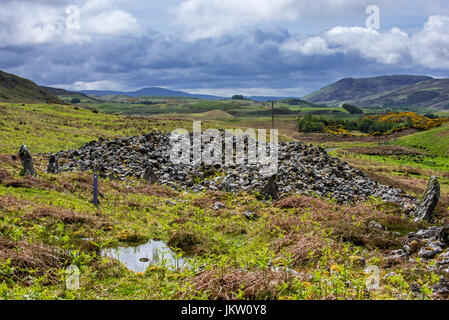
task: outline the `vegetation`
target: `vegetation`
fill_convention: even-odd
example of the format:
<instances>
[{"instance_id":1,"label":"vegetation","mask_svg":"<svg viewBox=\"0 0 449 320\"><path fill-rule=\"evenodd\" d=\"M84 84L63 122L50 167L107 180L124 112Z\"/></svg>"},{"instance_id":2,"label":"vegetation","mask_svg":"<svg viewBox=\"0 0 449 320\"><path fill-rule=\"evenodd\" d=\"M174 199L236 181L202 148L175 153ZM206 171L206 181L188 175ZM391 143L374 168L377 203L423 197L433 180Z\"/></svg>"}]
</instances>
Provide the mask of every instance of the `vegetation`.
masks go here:
<instances>
[{"instance_id":1,"label":"vegetation","mask_svg":"<svg viewBox=\"0 0 449 320\"><path fill-rule=\"evenodd\" d=\"M351 114L363 114L364 112L361 108L348 104L343 104L342 108L349 112Z\"/></svg>"},{"instance_id":2,"label":"vegetation","mask_svg":"<svg viewBox=\"0 0 449 320\"><path fill-rule=\"evenodd\" d=\"M439 281L439 274L431 269L425 260L392 262L387 251L400 248L408 232L415 232L426 225L408 220L399 207L373 199L360 204L337 205L331 200L310 196L291 195L275 203L257 200L257 194L214 192L201 193L181 192L162 185L148 185L132 179L122 182L100 179L100 207L92 205L92 173L73 172L56 175L46 174L47 153L78 147L94 139L134 135L154 130L170 131L176 128L191 128L191 121L169 115L148 117L112 115L72 106L35 104L0 104L0 299L286 299L432 299L432 286ZM376 142L325 142L322 146L340 148L333 151L351 164L377 177L378 181L400 187L418 196L424 190L427 177L437 175L442 187L442 199L438 210L438 219L447 219L449 181L446 139L434 139L445 135L449 130L448 123L439 127L388 142L419 149L408 152L405 146L402 154L370 153L354 147L379 148ZM169 244L179 257L187 258L190 268L174 268L165 261L151 266L143 273L132 273L118 261L101 255L102 248L135 246L151 239L159 239ZM196 116L204 120L215 116L223 120L203 123L203 128L244 126L269 127L272 119L261 117L235 117L229 111L242 108L263 110L265 106L248 101L246 106L228 101L216 109L217 103L185 100L186 104L203 111ZM28 144L39 176L33 178L20 176L21 163L12 158L22 144ZM380 290L367 291L365 265L374 265L380 268ZM81 271L80 290L68 290L65 285L68 265L76 265ZM277 119L276 125L291 138L297 134L297 120L286 117ZM314 124L330 125L335 120L305 114L302 119ZM369 229L369 221L379 221L387 231ZM258 214L259 220L247 220L244 214L247 210ZM214 210L215 202L222 202L226 208ZM430 166L430 160L437 162L438 166ZM422 156L422 150L431 151Z\"/></svg>"},{"instance_id":3,"label":"vegetation","mask_svg":"<svg viewBox=\"0 0 449 320\"><path fill-rule=\"evenodd\" d=\"M50 103L63 104L63 102L46 89L41 87L29 80L4 72L0 70L0 102L19 103Z\"/></svg>"},{"instance_id":4,"label":"vegetation","mask_svg":"<svg viewBox=\"0 0 449 320\"><path fill-rule=\"evenodd\" d=\"M298 129L302 132L308 133L313 132L324 132L326 127L325 126L325 122L327 121L322 118L313 117L313 116L309 114L302 117L298 120Z\"/></svg>"}]
</instances>

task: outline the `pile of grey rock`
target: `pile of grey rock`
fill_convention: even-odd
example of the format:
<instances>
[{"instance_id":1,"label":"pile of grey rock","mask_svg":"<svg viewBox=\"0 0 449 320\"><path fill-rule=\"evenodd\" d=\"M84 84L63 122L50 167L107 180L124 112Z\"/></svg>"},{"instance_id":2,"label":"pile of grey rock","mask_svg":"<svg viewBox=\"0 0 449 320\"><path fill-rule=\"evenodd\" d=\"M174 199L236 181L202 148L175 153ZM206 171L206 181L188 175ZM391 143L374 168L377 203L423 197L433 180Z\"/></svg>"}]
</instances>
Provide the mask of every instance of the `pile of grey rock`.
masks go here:
<instances>
[{"instance_id":1,"label":"pile of grey rock","mask_svg":"<svg viewBox=\"0 0 449 320\"><path fill-rule=\"evenodd\" d=\"M449 227L432 226L427 229L422 229L415 233L408 234L407 239L407 243L405 246L405 252L408 254L417 253L418 257L425 259L435 259L436 263L435 264L437 269L447 272L449 272Z\"/></svg>"},{"instance_id":2,"label":"pile of grey rock","mask_svg":"<svg viewBox=\"0 0 449 320\"><path fill-rule=\"evenodd\" d=\"M261 191L271 177L262 175L257 165L231 165L219 164L211 165L173 164L170 159L170 133L150 133L144 135L117 139L92 141L75 150L62 151L53 155L59 160L59 171L93 171L105 178L123 180L133 177L144 179L152 183L156 182L180 189L196 192L204 190L220 190L232 192L243 191ZM276 182L279 194L299 193L332 198L341 203L363 200L373 197L412 208L416 206L416 199L401 190L380 184L369 178L361 171L336 158L329 156L324 149L299 142L279 143L278 171L276 175Z\"/></svg>"}]
</instances>

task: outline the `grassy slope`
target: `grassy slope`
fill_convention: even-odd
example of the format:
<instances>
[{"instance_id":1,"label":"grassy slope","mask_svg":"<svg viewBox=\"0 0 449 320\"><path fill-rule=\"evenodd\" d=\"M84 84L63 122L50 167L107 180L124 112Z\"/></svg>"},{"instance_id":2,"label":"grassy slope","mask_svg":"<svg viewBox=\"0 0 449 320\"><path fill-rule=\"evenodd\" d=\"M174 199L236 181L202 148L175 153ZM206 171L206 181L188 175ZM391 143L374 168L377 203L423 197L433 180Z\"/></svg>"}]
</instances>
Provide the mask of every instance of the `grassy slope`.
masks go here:
<instances>
[{"instance_id":1,"label":"grassy slope","mask_svg":"<svg viewBox=\"0 0 449 320\"><path fill-rule=\"evenodd\" d=\"M0 138L2 149L0 153L0 253L3 241L20 242L19 256L14 252L15 260L9 260L0 254L0 297L8 299L173 299L181 298L300 299L346 299L350 298L399 299L430 298L430 285L438 281L439 277L419 262L395 265L388 262L386 248L397 248L408 231L416 231L421 226L401 217L401 212L393 206L382 205L375 201L355 206L338 206L329 201L306 197L292 197L275 204L256 200L252 194L208 193L191 194L169 190L161 186L146 186L138 181L119 182L100 180L101 203L98 209L90 203L92 191L92 175L88 173L65 173L56 176L45 174L46 156L36 154L79 145L100 135L106 138L134 134L153 129L180 127L187 125L184 121L141 118L127 118L94 113L63 106L15 106L2 105L0 109ZM191 258L191 265L204 265L204 271L170 270L162 266L149 268L144 274L133 274L109 259L99 259L96 254L84 246L81 238L92 238L99 247L130 244L157 238L167 241L193 236L194 251L201 253ZM18 269L18 263L32 261L38 252L30 250L32 244L41 244L70 251L69 257L53 268L37 268L37 274L28 268ZM14 153L24 140L29 140L38 173L38 178L19 177L20 163L1 153ZM360 258L381 268L381 290L366 295L364 290L366 277ZM65 290L63 268L69 264L75 264L81 268L81 289L76 291ZM399 235L370 231L366 225L374 218L392 231L398 231ZM299 273L298 277L287 276L285 272L273 272L266 269L269 261L278 267L290 267ZM416 297L408 286L413 282L420 282L425 290ZM247 221L243 215L249 209L261 217L255 221ZM218 201L224 202L226 209L215 211L212 205ZM18 130L14 129L20 117L24 122ZM393 277L382 279L389 272L396 272ZM177 205L167 205L167 199L174 201Z\"/></svg>"},{"instance_id":2,"label":"grassy slope","mask_svg":"<svg viewBox=\"0 0 449 320\"><path fill-rule=\"evenodd\" d=\"M37 85L33 82L29 80L16 76L12 74L6 73L0 70L0 102L4 102L37 103L64 103L52 94L47 90Z\"/></svg>"},{"instance_id":3,"label":"grassy slope","mask_svg":"<svg viewBox=\"0 0 449 320\"><path fill-rule=\"evenodd\" d=\"M449 124L445 124L438 128L433 129L428 131L421 132L408 136L403 137L394 142L399 145L415 148L422 150L427 151L435 155L445 157L449 156Z\"/></svg>"},{"instance_id":4,"label":"grassy slope","mask_svg":"<svg viewBox=\"0 0 449 320\"><path fill-rule=\"evenodd\" d=\"M380 106L397 108L398 107L406 108L414 110L425 110L425 108L431 108L443 110L448 107L449 99L448 91L449 79L431 79L427 77L415 76L394 76L390 77L381 77L361 79L344 79L323 88L305 97L304 100L337 106L343 103L347 103L363 107L371 107Z\"/></svg>"}]
</instances>

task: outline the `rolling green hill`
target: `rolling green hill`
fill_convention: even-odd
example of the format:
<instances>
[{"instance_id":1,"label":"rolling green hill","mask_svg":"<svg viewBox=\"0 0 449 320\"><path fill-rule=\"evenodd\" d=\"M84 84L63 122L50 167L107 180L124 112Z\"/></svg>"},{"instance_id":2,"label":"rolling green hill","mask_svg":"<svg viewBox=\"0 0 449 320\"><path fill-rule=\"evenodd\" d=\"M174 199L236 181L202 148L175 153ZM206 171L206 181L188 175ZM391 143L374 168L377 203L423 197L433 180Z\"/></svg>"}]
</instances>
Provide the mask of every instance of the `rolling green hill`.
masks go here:
<instances>
[{"instance_id":1,"label":"rolling green hill","mask_svg":"<svg viewBox=\"0 0 449 320\"><path fill-rule=\"evenodd\" d=\"M347 103L366 108L381 107L403 107L430 108L443 110L449 108L449 79L435 79L423 76L406 76L399 75L395 76L389 76L370 78L357 79L351 78L341 80L307 96L303 99L311 102L331 105L336 106Z\"/></svg>"},{"instance_id":2,"label":"rolling green hill","mask_svg":"<svg viewBox=\"0 0 449 320\"><path fill-rule=\"evenodd\" d=\"M13 103L17 102L24 103L40 103L63 104L65 103L46 89L41 87L29 80L4 72L0 70L0 102L9 102Z\"/></svg>"}]
</instances>

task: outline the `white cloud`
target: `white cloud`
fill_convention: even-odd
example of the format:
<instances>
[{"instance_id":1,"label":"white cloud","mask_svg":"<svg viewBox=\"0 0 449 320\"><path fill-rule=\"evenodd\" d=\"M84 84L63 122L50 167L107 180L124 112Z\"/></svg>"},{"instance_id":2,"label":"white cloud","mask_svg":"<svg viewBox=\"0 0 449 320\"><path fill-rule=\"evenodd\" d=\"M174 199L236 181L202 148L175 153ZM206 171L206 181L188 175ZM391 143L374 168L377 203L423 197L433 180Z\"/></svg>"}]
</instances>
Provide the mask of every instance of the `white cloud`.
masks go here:
<instances>
[{"instance_id":1,"label":"white cloud","mask_svg":"<svg viewBox=\"0 0 449 320\"><path fill-rule=\"evenodd\" d=\"M78 81L74 83L75 84L69 86L65 85L59 85L59 87L64 87L67 89L78 90L76 91L85 90L121 90L122 86L119 84L113 81L108 80L105 80L101 81L94 81L90 82Z\"/></svg>"},{"instance_id":2,"label":"white cloud","mask_svg":"<svg viewBox=\"0 0 449 320\"><path fill-rule=\"evenodd\" d=\"M285 22L285 20L292 20L315 17L323 18L337 14L353 12L359 12L363 13L367 5L371 4L372 0L275 0L199 0L184 0L176 9L177 18L187 29L187 35L189 39L194 40L200 38L205 38L214 37L237 30L245 26L261 23L272 22ZM388 2L385 0L377 0L378 4Z\"/></svg>"},{"instance_id":3,"label":"white cloud","mask_svg":"<svg viewBox=\"0 0 449 320\"><path fill-rule=\"evenodd\" d=\"M90 33L101 34L125 34L139 31L138 30L138 23L136 19L130 14L124 11L120 10L111 10L113 11L101 12L100 14L90 17L81 22L81 28Z\"/></svg>"},{"instance_id":4,"label":"white cloud","mask_svg":"<svg viewBox=\"0 0 449 320\"><path fill-rule=\"evenodd\" d=\"M407 54L409 38L407 34L403 32L398 28L394 28L387 32L383 33L376 30L358 27L342 27L338 26L325 33L324 37L331 47L337 47L339 51L346 53L357 52L364 58L386 64L395 64L401 62L402 58Z\"/></svg>"},{"instance_id":5,"label":"white cloud","mask_svg":"<svg viewBox=\"0 0 449 320\"><path fill-rule=\"evenodd\" d=\"M412 36L410 50L414 61L424 66L435 69L442 68L449 69L449 16L431 16L424 26L422 30Z\"/></svg>"},{"instance_id":6,"label":"white cloud","mask_svg":"<svg viewBox=\"0 0 449 320\"><path fill-rule=\"evenodd\" d=\"M360 27L335 27L320 36L304 38L292 38L282 44L281 50L287 53L297 53L303 55L328 55L338 53L347 54L357 54L365 59L388 65L408 63L434 69L449 69L449 17L445 16L431 16L420 31L410 35L397 28L384 32Z\"/></svg>"},{"instance_id":7,"label":"white cloud","mask_svg":"<svg viewBox=\"0 0 449 320\"><path fill-rule=\"evenodd\" d=\"M30 45L43 44L55 42L64 43L81 43L91 41L93 36L100 34L123 34L134 33L138 31L138 23L135 17L129 13L115 8L112 0L89 0L84 3L84 6L80 6L80 29L69 28L66 23L68 15L66 14L67 3L56 3L51 2L47 3L7 1L1 5L0 16L0 46L17 45Z\"/></svg>"}]
</instances>

